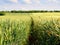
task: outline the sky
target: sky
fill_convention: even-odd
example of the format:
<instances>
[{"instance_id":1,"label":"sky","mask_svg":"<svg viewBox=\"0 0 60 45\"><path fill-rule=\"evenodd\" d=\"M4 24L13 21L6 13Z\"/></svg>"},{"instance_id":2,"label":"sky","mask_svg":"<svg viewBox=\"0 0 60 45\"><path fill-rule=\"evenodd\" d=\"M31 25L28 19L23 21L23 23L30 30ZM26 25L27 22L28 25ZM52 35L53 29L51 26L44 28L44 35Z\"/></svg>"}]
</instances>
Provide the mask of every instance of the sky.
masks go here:
<instances>
[{"instance_id":1,"label":"sky","mask_svg":"<svg viewBox=\"0 0 60 45\"><path fill-rule=\"evenodd\" d=\"M0 0L0 10L60 10L60 0Z\"/></svg>"}]
</instances>

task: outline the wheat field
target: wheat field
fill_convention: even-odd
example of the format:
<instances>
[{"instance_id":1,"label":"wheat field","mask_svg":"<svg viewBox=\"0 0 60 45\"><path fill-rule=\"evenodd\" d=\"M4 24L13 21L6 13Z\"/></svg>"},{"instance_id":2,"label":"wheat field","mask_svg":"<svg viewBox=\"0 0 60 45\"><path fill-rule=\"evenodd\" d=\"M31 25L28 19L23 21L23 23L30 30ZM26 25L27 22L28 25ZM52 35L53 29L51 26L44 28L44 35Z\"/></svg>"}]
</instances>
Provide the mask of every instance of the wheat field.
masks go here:
<instances>
[{"instance_id":1,"label":"wheat field","mask_svg":"<svg viewBox=\"0 0 60 45\"><path fill-rule=\"evenodd\" d=\"M3 16L0 16L0 45L59 45L60 43L60 13L7 13Z\"/></svg>"}]
</instances>

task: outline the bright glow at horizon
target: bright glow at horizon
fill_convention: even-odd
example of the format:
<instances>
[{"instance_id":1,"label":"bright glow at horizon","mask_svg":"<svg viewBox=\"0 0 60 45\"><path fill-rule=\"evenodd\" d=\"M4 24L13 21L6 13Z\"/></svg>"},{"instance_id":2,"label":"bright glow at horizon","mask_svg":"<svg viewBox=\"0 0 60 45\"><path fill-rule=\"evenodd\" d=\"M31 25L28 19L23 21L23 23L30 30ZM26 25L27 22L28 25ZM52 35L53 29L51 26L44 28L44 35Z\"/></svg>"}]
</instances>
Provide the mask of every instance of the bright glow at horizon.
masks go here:
<instances>
[{"instance_id":1,"label":"bright glow at horizon","mask_svg":"<svg viewBox=\"0 0 60 45\"><path fill-rule=\"evenodd\" d=\"M60 10L60 0L0 0L0 10Z\"/></svg>"}]
</instances>

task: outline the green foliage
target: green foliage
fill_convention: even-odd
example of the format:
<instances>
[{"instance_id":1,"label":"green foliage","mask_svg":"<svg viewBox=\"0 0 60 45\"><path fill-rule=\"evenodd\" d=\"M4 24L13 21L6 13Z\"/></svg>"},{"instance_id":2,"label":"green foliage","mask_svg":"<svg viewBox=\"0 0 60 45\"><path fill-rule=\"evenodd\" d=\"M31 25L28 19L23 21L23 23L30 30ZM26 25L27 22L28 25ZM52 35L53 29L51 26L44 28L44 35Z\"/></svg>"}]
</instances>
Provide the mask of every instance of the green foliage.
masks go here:
<instances>
[{"instance_id":1,"label":"green foliage","mask_svg":"<svg viewBox=\"0 0 60 45\"><path fill-rule=\"evenodd\" d=\"M29 41L27 39L29 34L30 26L30 24L26 22L21 20L18 21L14 20L16 21L7 20L9 19L3 20L0 19L0 32L1 30L0 37L0 43L1 41L0 45L27 45L27 41ZM29 25L28 26L28 24L29 24Z\"/></svg>"},{"instance_id":2,"label":"green foliage","mask_svg":"<svg viewBox=\"0 0 60 45\"><path fill-rule=\"evenodd\" d=\"M0 12L0 16L2 16L6 14L4 12Z\"/></svg>"},{"instance_id":3,"label":"green foliage","mask_svg":"<svg viewBox=\"0 0 60 45\"><path fill-rule=\"evenodd\" d=\"M40 20L42 21L38 21L39 22L35 23L36 21L32 22L34 23L34 25L31 31L31 35L29 39L30 39L30 45L59 45L60 43L60 21L58 20L49 20L51 21L45 20Z\"/></svg>"}]
</instances>

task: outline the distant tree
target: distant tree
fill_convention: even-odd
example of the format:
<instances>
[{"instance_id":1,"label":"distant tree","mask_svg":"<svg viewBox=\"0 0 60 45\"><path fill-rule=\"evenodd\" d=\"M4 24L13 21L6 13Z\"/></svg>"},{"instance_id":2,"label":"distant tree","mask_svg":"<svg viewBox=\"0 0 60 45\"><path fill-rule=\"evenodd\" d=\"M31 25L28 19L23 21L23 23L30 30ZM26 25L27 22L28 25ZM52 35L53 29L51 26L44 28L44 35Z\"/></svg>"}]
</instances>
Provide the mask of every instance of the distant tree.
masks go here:
<instances>
[{"instance_id":1,"label":"distant tree","mask_svg":"<svg viewBox=\"0 0 60 45\"><path fill-rule=\"evenodd\" d=\"M0 16L2 16L6 14L4 12L0 12Z\"/></svg>"}]
</instances>

